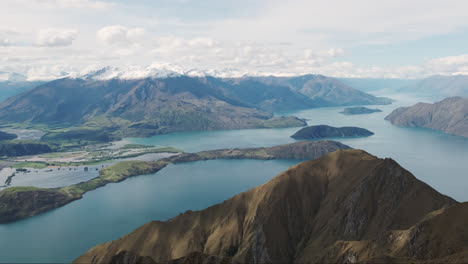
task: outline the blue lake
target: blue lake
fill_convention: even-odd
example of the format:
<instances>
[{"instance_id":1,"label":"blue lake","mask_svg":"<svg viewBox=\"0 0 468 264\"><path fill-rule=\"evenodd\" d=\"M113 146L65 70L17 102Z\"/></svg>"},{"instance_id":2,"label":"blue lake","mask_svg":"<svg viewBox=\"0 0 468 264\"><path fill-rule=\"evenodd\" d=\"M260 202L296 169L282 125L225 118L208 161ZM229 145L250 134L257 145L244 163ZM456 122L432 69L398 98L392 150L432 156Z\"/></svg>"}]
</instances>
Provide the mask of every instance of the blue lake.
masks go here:
<instances>
[{"instance_id":1,"label":"blue lake","mask_svg":"<svg viewBox=\"0 0 468 264\"><path fill-rule=\"evenodd\" d=\"M286 113L307 119L309 125L354 126L365 128L375 133L373 136L364 138L335 139L354 148L362 149L381 158L389 157L395 160L417 177L435 188L440 192L450 196L459 201L468 201L468 149L468 138L459 137L428 129L420 128L405 128L394 126L383 118L399 106L408 106L421 101L428 101L423 98L419 98L401 95L397 97L388 95L398 100L391 105L381 106L370 106L384 111L365 115L344 115L339 113L344 107L336 107L311 109ZM270 146L295 142L290 136L300 128L288 128L286 129L260 129L224 131L192 132L175 133L168 135L160 135L148 138L133 138L128 140L135 143L177 147L189 152L220 148L236 148Z\"/></svg>"},{"instance_id":2,"label":"blue lake","mask_svg":"<svg viewBox=\"0 0 468 264\"><path fill-rule=\"evenodd\" d=\"M198 210L222 201L238 193L265 182L299 161L219 160L171 165L157 173L131 178L121 183L111 184L88 193L82 199L47 213L11 224L0 225L0 262L69 262L96 244L115 239L152 220L167 220L186 210ZM416 176L441 192L461 201L468 201L468 139L426 129L402 128L393 126L383 118L396 107L410 105L422 99L402 96L394 104L386 106L376 106L384 111L368 115L346 116L338 113L344 108L330 108L312 109L287 113L308 119L309 125L322 124L337 126L357 126L371 130L376 134L366 138L337 139L351 147L363 149L379 157L391 157ZM243 147L262 147L294 142L290 137L298 128L270 129L174 133L147 138L132 138L127 140L135 143L177 147L189 152L211 149Z\"/></svg>"},{"instance_id":3,"label":"blue lake","mask_svg":"<svg viewBox=\"0 0 468 264\"><path fill-rule=\"evenodd\" d=\"M110 184L86 194L82 199L41 215L13 223L0 225L0 263L59 263L70 262L93 246L119 237L152 220L166 220L188 210L199 210L227 199L238 193L264 183L289 167L299 162L286 160L277 161L243 160L214 160L170 165L158 173L130 178L123 182L115 184Z\"/></svg>"}]
</instances>

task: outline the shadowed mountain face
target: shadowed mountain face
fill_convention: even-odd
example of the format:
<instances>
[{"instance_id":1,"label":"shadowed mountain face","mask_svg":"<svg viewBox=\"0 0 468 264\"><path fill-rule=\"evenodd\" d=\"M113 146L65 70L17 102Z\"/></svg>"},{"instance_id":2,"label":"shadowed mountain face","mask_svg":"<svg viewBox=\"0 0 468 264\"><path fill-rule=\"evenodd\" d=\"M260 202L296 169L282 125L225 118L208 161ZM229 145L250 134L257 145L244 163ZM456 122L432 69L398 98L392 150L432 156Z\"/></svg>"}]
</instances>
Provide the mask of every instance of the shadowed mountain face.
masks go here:
<instances>
[{"instance_id":1,"label":"shadowed mountain face","mask_svg":"<svg viewBox=\"0 0 468 264\"><path fill-rule=\"evenodd\" d=\"M154 134L188 130L202 130L302 126L305 122L291 117L285 118L273 118L271 111L297 109L324 106L356 104L382 104L389 103L388 99L375 97L349 87L332 78L311 75L293 78L261 77L251 77L231 79L222 79L211 77L189 77L185 76L157 79L123 80L115 79L100 81L89 79L61 79L44 84L10 99L0 104L0 121L14 123L23 122L52 124L85 125L91 127L116 127L124 134Z\"/></svg>"},{"instance_id":2,"label":"shadowed mountain face","mask_svg":"<svg viewBox=\"0 0 468 264\"><path fill-rule=\"evenodd\" d=\"M454 200L442 195L417 179L391 159L380 159L360 150L341 150L324 156L316 160L304 162L292 167L267 183L236 196L222 203L197 212L189 211L166 222L152 221L118 240L98 245L77 259L74 263L168 263L209 263L253 263L302 263L335 262L338 258L349 262L366 261L393 253L383 245L381 251L369 248L366 254L345 255L347 251L339 246L344 243L371 243L396 230L411 230L430 213L455 204ZM406 251L398 251L391 257L397 259L411 258L415 260L425 260L428 255L411 254ZM430 250L424 242L425 237L421 237L421 246L416 251ZM401 244L415 245L409 237L403 236ZM437 256L446 256L444 251ZM438 238L436 232L432 238Z\"/></svg>"},{"instance_id":3,"label":"shadowed mountain face","mask_svg":"<svg viewBox=\"0 0 468 264\"><path fill-rule=\"evenodd\" d=\"M398 108L384 118L395 125L407 127L422 127L429 128L460 136L468 137L468 98L456 97L451 97L435 103L434 104L424 103L419 103L410 107L404 107Z\"/></svg>"}]
</instances>

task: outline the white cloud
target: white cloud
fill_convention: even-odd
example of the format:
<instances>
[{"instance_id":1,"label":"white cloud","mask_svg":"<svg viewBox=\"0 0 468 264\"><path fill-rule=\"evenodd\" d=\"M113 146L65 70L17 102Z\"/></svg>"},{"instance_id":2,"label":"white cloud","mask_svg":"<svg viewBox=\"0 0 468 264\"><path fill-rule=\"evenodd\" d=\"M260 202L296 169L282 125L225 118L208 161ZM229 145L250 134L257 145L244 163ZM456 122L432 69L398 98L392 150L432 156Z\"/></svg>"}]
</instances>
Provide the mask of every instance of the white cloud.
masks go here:
<instances>
[{"instance_id":1,"label":"white cloud","mask_svg":"<svg viewBox=\"0 0 468 264\"><path fill-rule=\"evenodd\" d=\"M46 81L55 79L62 78L69 75L69 71L72 71L72 67L68 65L55 65L53 66L47 66L33 67L29 69L26 73L27 79L29 81L33 81L42 80Z\"/></svg>"},{"instance_id":2,"label":"white cloud","mask_svg":"<svg viewBox=\"0 0 468 264\"><path fill-rule=\"evenodd\" d=\"M63 29L49 28L45 28L47 29L42 29L38 32L36 44L40 46L52 47L63 46L67 46L71 45L78 35L78 31L73 29Z\"/></svg>"},{"instance_id":3,"label":"white cloud","mask_svg":"<svg viewBox=\"0 0 468 264\"><path fill-rule=\"evenodd\" d=\"M119 25L115 25L111 26L107 26L102 28L97 32L97 36L98 40L106 44L111 45L116 45L129 44L136 43L142 40L145 35L145 31L143 28L137 27L130 28Z\"/></svg>"},{"instance_id":4,"label":"white cloud","mask_svg":"<svg viewBox=\"0 0 468 264\"><path fill-rule=\"evenodd\" d=\"M68 65L77 71L90 64L102 64L115 66L132 65L148 65L154 62L164 61L193 68L217 69L226 68L236 68L242 71L260 71L274 73L318 73L337 76L394 77L418 77L433 74L445 74L468 73L468 66L465 55L440 58L429 60L431 54L423 55L419 52L398 61L398 57L392 58L392 67L386 66L389 55L372 58L371 54L384 54L392 48L385 50L388 43L397 43L410 51L416 44L404 46L406 41L443 34L456 34L463 42L468 28L468 0L410 0L358 0L352 1L330 0L292 0L287 2L278 0L232 1L205 0L203 4L212 3L213 10L200 9L201 5L197 0L154 1L88 0L1 0L0 8L0 68L10 67L24 74L31 69L31 76L45 76L45 70L37 70L44 65L54 71L53 65ZM461 48L451 50L450 45L443 45L439 53L460 52ZM354 61L355 51L366 56L359 65ZM37 48L42 47L60 46L60 48Z\"/></svg>"},{"instance_id":5,"label":"white cloud","mask_svg":"<svg viewBox=\"0 0 468 264\"><path fill-rule=\"evenodd\" d=\"M6 38L0 38L0 46L10 46L12 44L10 40Z\"/></svg>"},{"instance_id":6,"label":"white cloud","mask_svg":"<svg viewBox=\"0 0 468 264\"><path fill-rule=\"evenodd\" d=\"M344 54L344 49L340 48L331 48L326 51L326 55L330 56L331 57L337 57Z\"/></svg>"},{"instance_id":7,"label":"white cloud","mask_svg":"<svg viewBox=\"0 0 468 264\"><path fill-rule=\"evenodd\" d=\"M167 37L160 37L154 38L153 42L151 43L152 47L151 53L160 56L172 56L183 57L188 58L189 57L193 58L203 54L212 53L218 51L219 53L219 47L220 43L212 38L204 37L189 38L187 39L178 37L171 36Z\"/></svg>"},{"instance_id":8,"label":"white cloud","mask_svg":"<svg viewBox=\"0 0 468 264\"><path fill-rule=\"evenodd\" d=\"M216 42L212 39L210 38L201 37L199 38L190 39L188 42L188 45L194 47L211 47L215 46Z\"/></svg>"},{"instance_id":9,"label":"white cloud","mask_svg":"<svg viewBox=\"0 0 468 264\"><path fill-rule=\"evenodd\" d=\"M65 8L82 8L101 9L105 9L114 6L114 4L112 3L102 1L90 0L56 0L52 2L54 2L59 6Z\"/></svg>"},{"instance_id":10,"label":"white cloud","mask_svg":"<svg viewBox=\"0 0 468 264\"><path fill-rule=\"evenodd\" d=\"M20 7L29 8L27 7L42 8L50 9L52 8L87 9L106 9L115 6L114 3L96 0L1 0L6 2L7 5L12 5Z\"/></svg>"},{"instance_id":11,"label":"white cloud","mask_svg":"<svg viewBox=\"0 0 468 264\"><path fill-rule=\"evenodd\" d=\"M429 60L425 65L428 71L433 72L436 74L440 74L444 75L451 74L468 74L468 53L463 55L455 56L451 56L433 59Z\"/></svg>"}]
</instances>

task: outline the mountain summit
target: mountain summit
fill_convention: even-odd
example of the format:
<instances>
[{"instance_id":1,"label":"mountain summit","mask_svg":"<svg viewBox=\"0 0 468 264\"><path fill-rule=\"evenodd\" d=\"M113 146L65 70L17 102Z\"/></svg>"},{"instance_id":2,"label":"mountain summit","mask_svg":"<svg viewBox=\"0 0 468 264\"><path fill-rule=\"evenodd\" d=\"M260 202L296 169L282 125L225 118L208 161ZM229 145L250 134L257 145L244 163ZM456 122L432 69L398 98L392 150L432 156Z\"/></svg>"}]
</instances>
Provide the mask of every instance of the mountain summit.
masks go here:
<instances>
[{"instance_id":1,"label":"mountain summit","mask_svg":"<svg viewBox=\"0 0 468 264\"><path fill-rule=\"evenodd\" d=\"M316 160L304 162L292 167L265 184L235 196L230 199L201 211L188 211L166 222L153 221L114 241L98 245L77 259L74 263L166 263L172 259L172 263L206 263L202 261L215 261L209 263L295 263L342 262L348 263L371 260L385 257L395 260L411 259L415 261L443 257L457 252L458 244L453 245L454 251L442 251L426 254L432 245L425 244L423 235L412 229L419 225L429 231L432 227L419 224L435 214L444 212L445 208L457 202L441 194L417 179L391 159L380 159L360 150L341 150L326 155ZM432 244L437 244L438 233L423 234L426 238L436 239ZM419 247L413 250L414 240Z\"/></svg>"}]
</instances>

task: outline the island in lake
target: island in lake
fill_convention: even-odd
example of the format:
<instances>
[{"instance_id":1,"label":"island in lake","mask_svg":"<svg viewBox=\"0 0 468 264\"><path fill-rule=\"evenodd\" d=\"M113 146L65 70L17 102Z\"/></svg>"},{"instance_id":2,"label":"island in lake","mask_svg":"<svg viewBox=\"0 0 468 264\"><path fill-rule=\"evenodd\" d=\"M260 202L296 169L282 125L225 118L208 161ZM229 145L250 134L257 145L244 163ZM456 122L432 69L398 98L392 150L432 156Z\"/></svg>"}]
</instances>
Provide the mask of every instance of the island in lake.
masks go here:
<instances>
[{"instance_id":1,"label":"island in lake","mask_svg":"<svg viewBox=\"0 0 468 264\"><path fill-rule=\"evenodd\" d=\"M317 125L315 126L309 126L301 129L291 136L292 138L297 139L315 139L326 138L361 137L365 137L373 135L374 133L366 129L361 128L357 127L334 127L326 125Z\"/></svg>"},{"instance_id":2,"label":"island in lake","mask_svg":"<svg viewBox=\"0 0 468 264\"><path fill-rule=\"evenodd\" d=\"M394 125L406 127L422 127L442 131L451 134L466 137L468 137L468 98L458 97L451 97L432 104L428 103L418 103L410 107L403 107L397 108L384 119L389 121Z\"/></svg>"},{"instance_id":3,"label":"island in lake","mask_svg":"<svg viewBox=\"0 0 468 264\"><path fill-rule=\"evenodd\" d=\"M382 110L378 109L372 109L365 107L347 107L349 108L345 108L341 113L345 115L354 115L369 114L377 112L382 112Z\"/></svg>"},{"instance_id":4,"label":"island in lake","mask_svg":"<svg viewBox=\"0 0 468 264\"><path fill-rule=\"evenodd\" d=\"M74 263L277 263L425 263L452 263L456 261L462 263L467 261L468 203L460 203L438 192L415 177L392 159L380 159L361 150L338 150L313 161L306 161L292 167L266 183L218 204L200 211L188 211L168 221L152 221L140 227L122 238L96 246L74 261Z\"/></svg>"}]
</instances>

